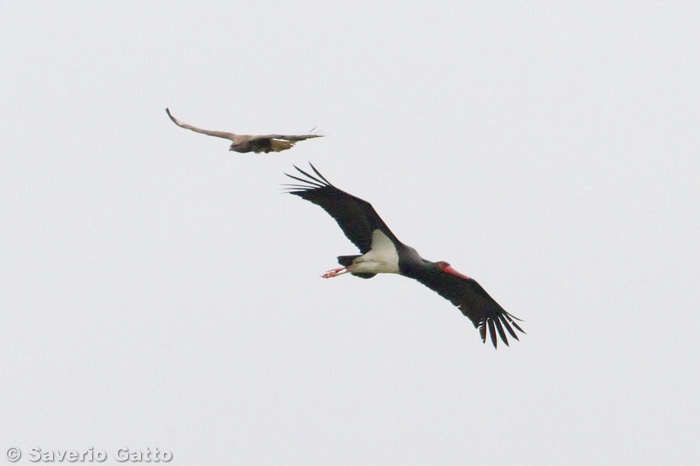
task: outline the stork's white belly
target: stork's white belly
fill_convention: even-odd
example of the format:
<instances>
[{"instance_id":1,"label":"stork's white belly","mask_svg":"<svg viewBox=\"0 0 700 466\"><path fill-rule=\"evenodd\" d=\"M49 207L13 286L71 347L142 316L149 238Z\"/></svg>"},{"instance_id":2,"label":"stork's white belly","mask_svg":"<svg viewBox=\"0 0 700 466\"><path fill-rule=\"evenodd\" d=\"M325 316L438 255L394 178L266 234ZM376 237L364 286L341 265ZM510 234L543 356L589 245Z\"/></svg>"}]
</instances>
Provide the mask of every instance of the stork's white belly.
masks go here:
<instances>
[{"instance_id":1,"label":"stork's white belly","mask_svg":"<svg viewBox=\"0 0 700 466\"><path fill-rule=\"evenodd\" d=\"M347 269L351 272L360 273L399 273L399 257L395 245L384 233L379 230L374 230L372 234L372 242L370 251L354 260L352 265Z\"/></svg>"}]
</instances>

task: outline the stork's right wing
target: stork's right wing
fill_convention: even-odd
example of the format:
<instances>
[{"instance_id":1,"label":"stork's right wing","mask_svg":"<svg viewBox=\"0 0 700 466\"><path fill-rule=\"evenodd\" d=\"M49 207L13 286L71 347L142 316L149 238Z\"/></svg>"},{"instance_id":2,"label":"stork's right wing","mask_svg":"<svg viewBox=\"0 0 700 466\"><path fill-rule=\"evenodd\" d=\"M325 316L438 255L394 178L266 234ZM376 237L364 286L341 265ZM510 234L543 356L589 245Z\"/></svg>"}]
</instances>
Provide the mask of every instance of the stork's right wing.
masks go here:
<instances>
[{"instance_id":1,"label":"stork's right wing","mask_svg":"<svg viewBox=\"0 0 700 466\"><path fill-rule=\"evenodd\" d=\"M372 235L374 230L381 230L394 244L401 244L376 212L370 203L338 189L329 182L310 164L316 176L312 175L294 166L305 178L286 174L291 178L304 184L291 184L288 192L320 206L330 215L334 218L348 239L354 243L364 255L372 248Z\"/></svg>"}]
</instances>

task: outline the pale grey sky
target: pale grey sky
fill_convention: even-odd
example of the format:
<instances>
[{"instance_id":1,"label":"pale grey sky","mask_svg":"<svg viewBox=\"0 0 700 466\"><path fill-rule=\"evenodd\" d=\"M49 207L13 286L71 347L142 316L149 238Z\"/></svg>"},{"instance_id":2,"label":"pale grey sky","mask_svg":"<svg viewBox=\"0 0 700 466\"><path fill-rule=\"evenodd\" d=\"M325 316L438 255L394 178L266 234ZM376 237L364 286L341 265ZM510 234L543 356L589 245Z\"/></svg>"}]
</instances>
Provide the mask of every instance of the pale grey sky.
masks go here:
<instances>
[{"instance_id":1,"label":"pale grey sky","mask_svg":"<svg viewBox=\"0 0 700 466\"><path fill-rule=\"evenodd\" d=\"M1 451L30 448L106 450L111 465L118 447L170 449L174 464L621 465L689 464L700 455L698 348L700 293L700 8L696 2L430 2L417 6L402 2L5 2L0 20L0 253ZM397 236L430 260L448 260L456 269L477 279L509 312L524 319L525 337L495 352L455 307L420 284L398 276L319 278L340 256L357 250L319 207L282 193L283 173L309 160L336 186L371 202ZM305 132L316 126L327 135L276 155L229 153L228 142L179 129L166 118L165 106L184 121L201 127L246 133Z\"/></svg>"}]
</instances>

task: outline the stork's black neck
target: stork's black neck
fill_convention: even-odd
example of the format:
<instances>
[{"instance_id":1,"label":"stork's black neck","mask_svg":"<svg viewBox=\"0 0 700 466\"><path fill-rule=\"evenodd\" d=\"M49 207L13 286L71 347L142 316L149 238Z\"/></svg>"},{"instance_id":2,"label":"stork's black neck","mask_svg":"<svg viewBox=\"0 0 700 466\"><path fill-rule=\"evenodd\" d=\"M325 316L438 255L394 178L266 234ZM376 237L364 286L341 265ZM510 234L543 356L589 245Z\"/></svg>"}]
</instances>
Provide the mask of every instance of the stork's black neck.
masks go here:
<instances>
[{"instance_id":1,"label":"stork's black neck","mask_svg":"<svg viewBox=\"0 0 700 466\"><path fill-rule=\"evenodd\" d=\"M424 260L417 252L414 248L401 244L397 246L397 252L399 256L399 265L400 273L408 277L417 279L434 268L432 262Z\"/></svg>"}]
</instances>

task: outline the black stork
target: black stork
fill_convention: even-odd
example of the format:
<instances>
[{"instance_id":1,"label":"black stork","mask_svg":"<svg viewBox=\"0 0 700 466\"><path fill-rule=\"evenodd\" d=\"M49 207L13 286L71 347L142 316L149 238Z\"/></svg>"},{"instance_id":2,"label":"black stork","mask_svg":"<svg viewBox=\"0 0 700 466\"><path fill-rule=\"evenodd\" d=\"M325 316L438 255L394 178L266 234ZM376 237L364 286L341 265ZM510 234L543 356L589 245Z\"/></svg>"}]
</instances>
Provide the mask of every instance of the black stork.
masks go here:
<instances>
[{"instance_id":1,"label":"black stork","mask_svg":"<svg viewBox=\"0 0 700 466\"><path fill-rule=\"evenodd\" d=\"M377 273L394 273L415 279L451 302L477 327L484 343L488 326L492 344L497 348L497 331L504 344L509 345L505 330L515 339L520 340L513 328L525 333L515 321L520 319L508 313L474 280L458 272L445 261L432 262L421 258L415 249L400 242L375 211L371 204L333 186L313 165L309 164L316 176L310 174L294 166L305 178L288 174L285 175L303 184L287 184L288 192L318 205L334 218L349 240L357 246L362 254L338 256L338 263L343 266L326 272L322 278L331 278L347 273L366 279L374 277Z\"/></svg>"}]
</instances>

